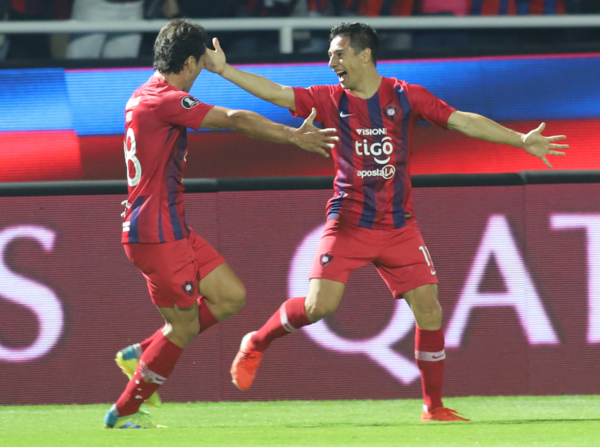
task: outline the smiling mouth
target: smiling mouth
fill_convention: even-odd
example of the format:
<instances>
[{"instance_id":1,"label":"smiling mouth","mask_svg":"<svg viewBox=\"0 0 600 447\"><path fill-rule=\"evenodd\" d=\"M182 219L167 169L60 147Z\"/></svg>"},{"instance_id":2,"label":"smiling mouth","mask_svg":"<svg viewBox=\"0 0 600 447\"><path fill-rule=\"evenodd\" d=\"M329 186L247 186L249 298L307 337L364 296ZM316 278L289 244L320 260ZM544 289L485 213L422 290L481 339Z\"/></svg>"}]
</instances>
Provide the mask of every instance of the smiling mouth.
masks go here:
<instances>
[{"instance_id":1,"label":"smiling mouth","mask_svg":"<svg viewBox=\"0 0 600 447\"><path fill-rule=\"evenodd\" d=\"M340 82L344 82L347 77L347 72L345 71L341 71L336 73Z\"/></svg>"}]
</instances>

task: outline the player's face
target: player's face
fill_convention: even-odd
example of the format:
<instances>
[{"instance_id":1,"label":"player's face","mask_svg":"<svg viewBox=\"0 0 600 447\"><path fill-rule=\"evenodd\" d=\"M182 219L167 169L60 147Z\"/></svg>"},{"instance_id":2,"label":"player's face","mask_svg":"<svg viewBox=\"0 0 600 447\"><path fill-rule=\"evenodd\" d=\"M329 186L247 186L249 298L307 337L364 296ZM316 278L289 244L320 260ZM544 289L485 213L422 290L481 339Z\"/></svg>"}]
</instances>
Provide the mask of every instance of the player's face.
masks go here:
<instances>
[{"instance_id":1,"label":"player's face","mask_svg":"<svg viewBox=\"0 0 600 447\"><path fill-rule=\"evenodd\" d=\"M350 37L342 37L338 36L331 41L328 53L329 59L329 66L334 70L338 77L339 81L343 88L351 90L356 87L362 78L363 70L363 64L360 55L355 54L354 50L350 45Z\"/></svg>"}]
</instances>

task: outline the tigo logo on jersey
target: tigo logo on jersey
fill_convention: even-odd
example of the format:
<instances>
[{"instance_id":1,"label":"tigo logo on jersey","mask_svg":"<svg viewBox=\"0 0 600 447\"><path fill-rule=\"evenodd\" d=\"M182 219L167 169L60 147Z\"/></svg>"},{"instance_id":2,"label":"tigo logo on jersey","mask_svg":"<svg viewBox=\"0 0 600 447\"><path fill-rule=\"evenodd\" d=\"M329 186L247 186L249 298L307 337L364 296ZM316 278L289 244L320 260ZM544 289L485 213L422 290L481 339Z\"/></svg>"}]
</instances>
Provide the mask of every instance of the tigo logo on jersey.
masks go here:
<instances>
[{"instance_id":1,"label":"tigo logo on jersey","mask_svg":"<svg viewBox=\"0 0 600 447\"><path fill-rule=\"evenodd\" d=\"M362 143L359 141L355 141L355 150L356 154L361 156L366 155L373 155L376 163L381 164L385 164L389 162L391 158L388 156L393 152L394 148L392 144L392 138L386 135L381 141L381 143L376 142L369 145L367 139L363 139ZM385 158L379 159L380 156L386 157ZM372 129L375 130L382 130L380 129Z\"/></svg>"},{"instance_id":2,"label":"tigo logo on jersey","mask_svg":"<svg viewBox=\"0 0 600 447\"><path fill-rule=\"evenodd\" d=\"M392 165L388 165L380 169L370 170L363 170L357 171L357 176L361 178L370 177L382 177L387 180L393 178L397 169Z\"/></svg>"},{"instance_id":3,"label":"tigo logo on jersey","mask_svg":"<svg viewBox=\"0 0 600 447\"><path fill-rule=\"evenodd\" d=\"M320 263L322 267L325 267L330 264L333 259L333 256L328 253L326 253L320 256Z\"/></svg>"},{"instance_id":4,"label":"tigo logo on jersey","mask_svg":"<svg viewBox=\"0 0 600 447\"><path fill-rule=\"evenodd\" d=\"M194 107L199 104L199 101L194 98L190 96L187 96L182 98L181 102L182 106L186 109L190 109Z\"/></svg>"}]
</instances>

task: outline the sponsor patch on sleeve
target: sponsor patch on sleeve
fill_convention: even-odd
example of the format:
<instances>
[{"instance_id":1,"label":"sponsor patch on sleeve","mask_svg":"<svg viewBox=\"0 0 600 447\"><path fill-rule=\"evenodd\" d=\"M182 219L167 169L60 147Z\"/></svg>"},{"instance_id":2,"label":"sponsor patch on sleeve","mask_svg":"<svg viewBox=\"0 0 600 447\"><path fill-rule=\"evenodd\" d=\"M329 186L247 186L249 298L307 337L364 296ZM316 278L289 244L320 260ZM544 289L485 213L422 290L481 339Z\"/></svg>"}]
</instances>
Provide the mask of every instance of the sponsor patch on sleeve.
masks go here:
<instances>
[{"instance_id":1,"label":"sponsor patch on sleeve","mask_svg":"<svg viewBox=\"0 0 600 447\"><path fill-rule=\"evenodd\" d=\"M186 96L181 99L181 103L184 108L189 110L199 104L199 101L194 98L190 96Z\"/></svg>"}]
</instances>

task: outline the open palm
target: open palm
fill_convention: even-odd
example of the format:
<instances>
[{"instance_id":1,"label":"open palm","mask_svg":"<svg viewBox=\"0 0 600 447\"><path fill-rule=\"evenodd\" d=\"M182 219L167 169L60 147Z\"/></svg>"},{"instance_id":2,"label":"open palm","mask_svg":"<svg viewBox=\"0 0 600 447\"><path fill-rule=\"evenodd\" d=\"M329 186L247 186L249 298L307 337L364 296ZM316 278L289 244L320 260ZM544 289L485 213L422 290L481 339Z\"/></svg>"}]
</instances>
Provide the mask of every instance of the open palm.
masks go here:
<instances>
[{"instance_id":1,"label":"open palm","mask_svg":"<svg viewBox=\"0 0 600 447\"><path fill-rule=\"evenodd\" d=\"M523 149L528 153L539 158L550 168L553 168L546 158L547 155L560 156L565 156L565 152L558 151L554 149L568 149L570 145L562 144L553 144L553 142L566 139L565 135L546 137L540 134L545 129L546 124L542 123L539 127L531 131L523 137Z\"/></svg>"}]
</instances>

